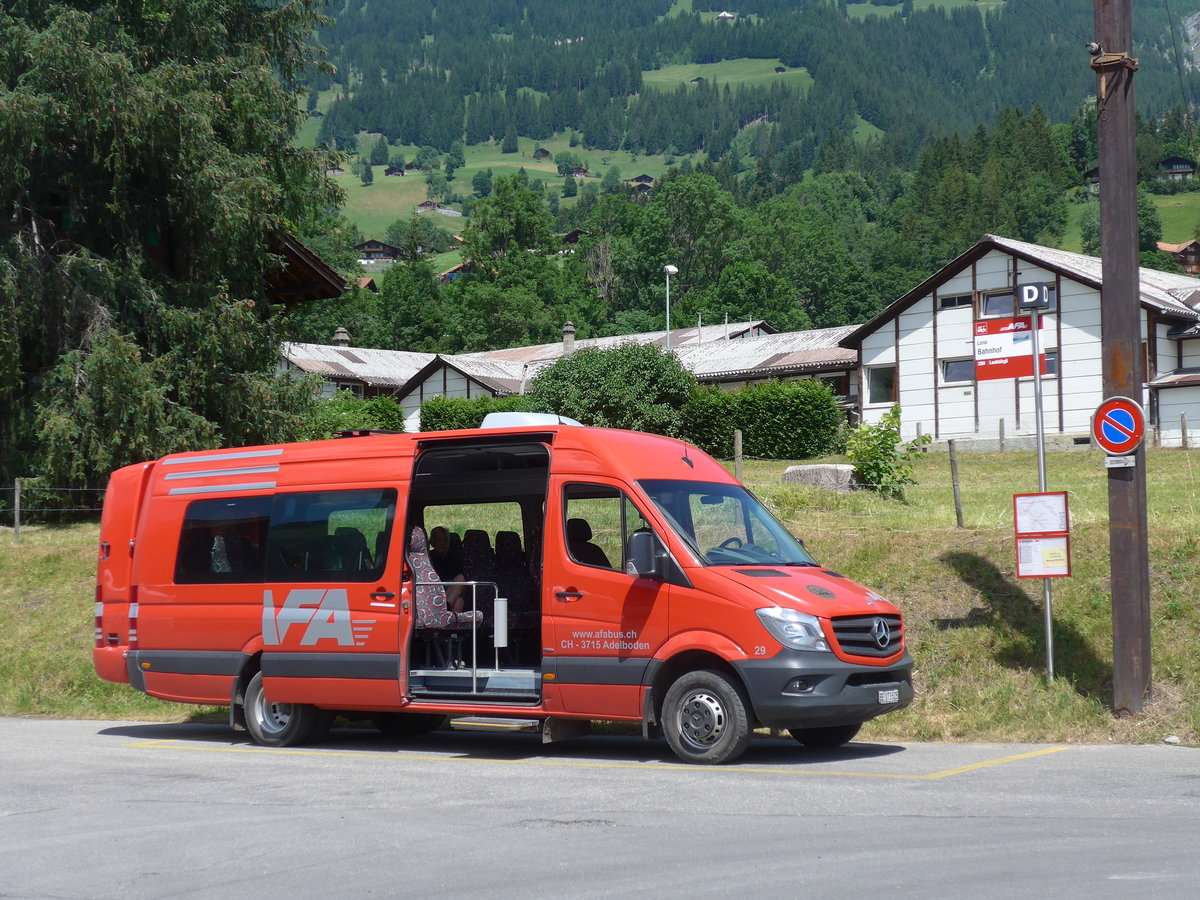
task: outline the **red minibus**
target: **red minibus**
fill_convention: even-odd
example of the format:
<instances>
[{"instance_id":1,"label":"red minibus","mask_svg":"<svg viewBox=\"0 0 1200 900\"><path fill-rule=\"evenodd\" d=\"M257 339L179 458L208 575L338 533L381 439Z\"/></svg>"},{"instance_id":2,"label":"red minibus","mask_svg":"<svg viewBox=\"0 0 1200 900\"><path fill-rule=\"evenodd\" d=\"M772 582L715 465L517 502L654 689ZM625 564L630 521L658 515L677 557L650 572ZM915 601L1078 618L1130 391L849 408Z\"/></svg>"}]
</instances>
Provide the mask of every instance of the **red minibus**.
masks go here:
<instances>
[{"instance_id":1,"label":"red minibus","mask_svg":"<svg viewBox=\"0 0 1200 900\"><path fill-rule=\"evenodd\" d=\"M355 433L325 441L185 453L122 468L111 475L102 515L95 613L95 668L100 677L169 701L230 706L231 724L266 746L287 746L320 739L337 713L369 718L386 734L412 734L438 727L539 731L547 742L584 733L593 719L640 724L646 737L664 735L675 754L689 763L723 763L739 757L757 725L786 730L803 746L828 749L851 741L864 721L912 702L911 666L900 612L882 596L817 563L757 498L705 453L679 439L585 426L545 414L495 414L480 429L408 434Z\"/></svg>"}]
</instances>

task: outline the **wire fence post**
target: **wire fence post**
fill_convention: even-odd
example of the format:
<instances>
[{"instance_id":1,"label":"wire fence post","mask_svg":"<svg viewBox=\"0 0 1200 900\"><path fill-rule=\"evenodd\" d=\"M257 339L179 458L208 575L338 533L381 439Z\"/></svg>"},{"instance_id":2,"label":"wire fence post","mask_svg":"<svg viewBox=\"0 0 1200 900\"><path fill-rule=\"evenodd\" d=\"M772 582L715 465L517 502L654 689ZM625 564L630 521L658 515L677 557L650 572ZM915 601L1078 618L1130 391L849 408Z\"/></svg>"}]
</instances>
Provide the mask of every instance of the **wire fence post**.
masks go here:
<instances>
[{"instance_id":1,"label":"wire fence post","mask_svg":"<svg viewBox=\"0 0 1200 900\"><path fill-rule=\"evenodd\" d=\"M734 457L735 477L739 482L743 480L743 435L741 429L734 429Z\"/></svg>"},{"instance_id":2,"label":"wire fence post","mask_svg":"<svg viewBox=\"0 0 1200 900\"><path fill-rule=\"evenodd\" d=\"M21 504L21 478L14 478L14 513L13 536L13 545L20 545L20 526Z\"/></svg>"},{"instance_id":3,"label":"wire fence post","mask_svg":"<svg viewBox=\"0 0 1200 900\"><path fill-rule=\"evenodd\" d=\"M948 443L949 456L951 471L953 494L957 525L960 529L965 527L963 510L960 491L960 484L958 470L958 465L955 440L951 439Z\"/></svg>"}]
</instances>

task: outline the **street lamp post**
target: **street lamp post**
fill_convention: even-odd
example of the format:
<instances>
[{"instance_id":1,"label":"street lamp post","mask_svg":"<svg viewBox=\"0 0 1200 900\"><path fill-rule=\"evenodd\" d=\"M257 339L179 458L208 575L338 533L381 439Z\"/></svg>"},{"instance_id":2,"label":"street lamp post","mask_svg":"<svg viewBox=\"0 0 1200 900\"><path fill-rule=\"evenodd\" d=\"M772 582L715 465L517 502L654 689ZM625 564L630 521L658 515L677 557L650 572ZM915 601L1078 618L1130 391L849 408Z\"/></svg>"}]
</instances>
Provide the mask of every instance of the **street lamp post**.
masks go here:
<instances>
[{"instance_id":1,"label":"street lamp post","mask_svg":"<svg viewBox=\"0 0 1200 900\"><path fill-rule=\"evenodd\" d=\"M663 268L666 278L666 350L669 354L671 348L670 305L670 279L672 275L677 275L679 270L676 266L667 264Z\"/></svg>"}]
</instances>

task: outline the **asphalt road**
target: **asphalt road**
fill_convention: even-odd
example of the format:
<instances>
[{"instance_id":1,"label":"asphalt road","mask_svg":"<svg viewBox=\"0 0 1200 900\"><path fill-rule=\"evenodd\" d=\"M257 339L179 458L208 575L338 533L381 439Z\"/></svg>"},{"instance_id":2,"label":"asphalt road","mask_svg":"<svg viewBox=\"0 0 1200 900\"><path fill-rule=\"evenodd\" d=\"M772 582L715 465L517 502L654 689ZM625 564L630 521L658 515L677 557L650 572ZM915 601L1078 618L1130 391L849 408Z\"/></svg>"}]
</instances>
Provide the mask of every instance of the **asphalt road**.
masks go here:
<instances>
[{"instance_id":1,"label":"asphalt road","mask_svg":"<svg viewBox=\"0 0 1200 900\"><path fill-rule=\"evenodd\" d=\"M1200 888L1200 750L1167 746L954 745L855 743L833 753L809 753L786 739L758 739L736 764L712 768L678 764L664 743L619 736L596 736L544 747L535 736L438 733L402 744L362 731L339 731L315 747L278 750L259 748L220 726L0 719L0 898L412 897L417 898L777 897L832 898L1197 897Z\"/></svg>"}]
</instances>

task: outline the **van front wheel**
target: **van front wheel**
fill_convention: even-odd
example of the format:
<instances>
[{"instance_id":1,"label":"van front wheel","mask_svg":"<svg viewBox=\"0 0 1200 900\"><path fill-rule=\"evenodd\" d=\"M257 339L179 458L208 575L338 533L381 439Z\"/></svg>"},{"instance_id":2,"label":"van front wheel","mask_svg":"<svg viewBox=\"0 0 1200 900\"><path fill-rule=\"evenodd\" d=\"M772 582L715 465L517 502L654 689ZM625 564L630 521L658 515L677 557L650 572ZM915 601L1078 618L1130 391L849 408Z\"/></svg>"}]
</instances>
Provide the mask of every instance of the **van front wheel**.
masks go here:
<instances>
[{"instance_id":1,"label":"van front wheel","mask_svg":"<svg viewBox=\"0 0 1200 900\"><path fill-rule=\"evenodd\" d=\"M701 670L685 674L673 683L665 696L662 721L663 731L672 750L683 760L690 763L719 764L734 760L744 752L750 740L748 704L740 688L724 673L713 670Z\"/></svg>"},{"instance_id":2,"label":"van front wheel","mask_svg":"<svg viewBox=\"0 0 1200 900\"><path fill-rule=\"evenodd\" d=\"M314 707L303 704L287 704L273 703L266 698L263 689L261 672L254 675L246 689L244 703L247 729L256 743L266 746L277 746L282 747L300 744L311 738L319 723L319 711Z\"/></svg>"}]
</instances>

